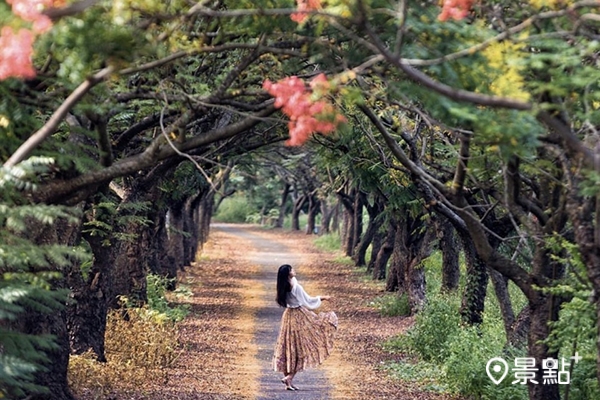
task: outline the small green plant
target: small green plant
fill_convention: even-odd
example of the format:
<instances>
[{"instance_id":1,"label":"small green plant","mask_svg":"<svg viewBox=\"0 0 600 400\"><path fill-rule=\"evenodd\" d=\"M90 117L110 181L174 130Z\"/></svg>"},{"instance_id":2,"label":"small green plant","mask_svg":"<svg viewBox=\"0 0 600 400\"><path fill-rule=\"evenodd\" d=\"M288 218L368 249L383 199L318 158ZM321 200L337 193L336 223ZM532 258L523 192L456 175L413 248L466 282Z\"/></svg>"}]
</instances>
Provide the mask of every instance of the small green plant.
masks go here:
<instances>
[{"instance_id":1,"label":"small green plant","mask_svg":"<svg viewBox=\"0 0 600 400\"><path fill-rule=\"evenodd\" d=\"M146 279L147 283L147 288L148 308L150 312L154 312L159 314L163 314L169 320L176 322L183 320L189 314L189 308L185 305L172 306L166 298L167 288L171 280L154 274L149 274Z\"/></svg>"}]
</instances>

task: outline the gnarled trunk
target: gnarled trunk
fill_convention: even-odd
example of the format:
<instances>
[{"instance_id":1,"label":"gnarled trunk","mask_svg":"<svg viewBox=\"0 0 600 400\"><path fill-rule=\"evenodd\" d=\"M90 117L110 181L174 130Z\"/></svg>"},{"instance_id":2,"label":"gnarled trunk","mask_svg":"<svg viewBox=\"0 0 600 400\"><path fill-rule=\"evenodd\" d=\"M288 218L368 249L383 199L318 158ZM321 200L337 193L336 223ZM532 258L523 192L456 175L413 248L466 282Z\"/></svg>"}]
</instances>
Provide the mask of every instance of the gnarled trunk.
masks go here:
<instances>
[{"instance_id":1,"label":"gnarled trunk","mask_svg":"<svg viewBox=\"0 0 600 400\"><path fill-rule=\"evenodd\" d=\"M463 320L466 324L473 325L483 323L483 316L487 286L488 282L488 276L485 263L477 253L472 240L468 233L459 231L459 235L464 251L466 267L466 283L463 295L460 312Z\"/></svg>"},{"instance_id":2,"label":"gnarled trunk","mask_svg":"<svg viewBox=\"0 0 600 400\"><path fill-rule=\"evenodd\" d=\"M290 192L291 186L289 183L285 183L281 194L281 198L278 217L275 223L275 228L282 228L283 226L287 208L288 204L288 199Z\"/></svg>"},{"instance_id":3,"label":"gnarled trunk","mask_svg":"<svg viewBox=\"0 0 600 400\"><path fill-rule=\"evenodd\" d=\"M366 257L366 253L374 238L376 233L382 225L382 221L380 216L384 208L383 198L380 196L375 196L374 203L372 206L367 203L365 203L369 217L369 220L365 232L362 236L361 240L356 249L354 256L355 266L364 266L366 263L365 259Z\"/></svg>"},{"instance_id":4,"label":"gnarled trunk","mask_svg":"<svg viewBox=\"0 0 600 400\"><path fill-rule=\"evenodd\" d=\"M396 231L395 225L393 221L390 221L388 225L388 230L384 241L382 246L377 254L375 261L373 265L372 278L375 280L385 280L386 274L387 264L391 256L394 249L394 246Z\"/></svg>"}]
</instances>

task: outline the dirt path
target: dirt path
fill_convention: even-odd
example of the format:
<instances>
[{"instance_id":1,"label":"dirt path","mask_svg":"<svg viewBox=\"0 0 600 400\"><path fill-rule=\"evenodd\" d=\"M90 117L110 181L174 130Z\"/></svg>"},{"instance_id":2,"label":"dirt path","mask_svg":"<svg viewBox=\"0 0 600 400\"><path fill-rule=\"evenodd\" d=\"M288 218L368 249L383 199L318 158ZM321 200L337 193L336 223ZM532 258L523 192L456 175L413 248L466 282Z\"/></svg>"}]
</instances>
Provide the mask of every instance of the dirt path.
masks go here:
<instances>
[{"instance_id":1,"label":"dirt path","mask_svg":"<svg viewBox=\"0 0 600 400\"><path fill-rule=\"evenodd\" d=\"M181 345L168 351L177 353L175 361L140 380L132 378L133 370L107 363L94 367L103 376L88 375L88 383L79 394L81 400L319 400L450 400L449 396L426 391L417 384L391 379L383 366L391 360L404 358L402 354L393 355L384 351L381 344L388 339L405 331L414 322L410 317L382 317L371 304L382 295L382 284L373 282L358 269L339 260L341 254L322 253L315 248L312 235L281 230L265 230L255 225L212 225L210 237L193 265L186 268L179 278L179 287L190 291L184 298L173 295L171 300L183 304L191 310L187 318L177 325L177 339L153 344L159 347L177 342ZM324 303L318 311L335 311L340 319L333 354L320 367L302 372L293 381L301 390L296 392L286 391L278 373L271 371L271 359L279 327L282 311L274 301L277 268L284 263L293 265L307 293L333 295L332 300Z\"/></svg>"},{"instance_id":2,"label":"dirt path","mask_svg":"<svg viewBox=\"0 0 600 400\"><path fill-rule=\"evenodd\" d=\"M261 300L264 306L256 312L256 328L253 342L258 348L257 357L261 365L260 371L258 400L294 399L299 400L325 400L330 399L329 393L331 388L323 372L318 369L313 369L303 372L296 377L295 384L302 389L296 393L283 390L284 386L278 380L282 377L277 373L272 371L271 360L277 336L282 310L273 300L275 291L275 285L278 267L283 264L300 265L308 261L309 256L290 249L283 243L256 233L238 226L224 225L212 225L213 232L220 232L249 242L253 249L245 254L246 261L258 268L255 278L256 284L262 287L260 291Z\"/></svg>"},{"instance_id":3,"label":"dirt path","mask_svg":"<svg viewBox=\"0 0 600 400\"><path fill-rule=\"evenodd\" d=\"M254 226L217 224L212 226L210 238L197 262L181 277L181 283L192 290L193 296L185 301L191 306L191 314L181 323L180 338L182 349L178 362L168 369L166 382L149 382L140 395L130 399L207 400L369 400L373 399L448 400L447 396L424 391L415 385L390 379L381 366L394 357L382 350L381 343L409 327L413 319L402 317L382 317L368 304L381 295L381 285L367 280L357 269L334 260L336 255L321 253L313 246L313 236L279 230L265 230ZM276 274L279 265L286 263L294 266L307 293L333 295L333 299L322 306L321 311L335 310L340 319L335 348L332 355L321 367L299 373L294 382L302 390L295 392L286 391L278 373L271 371L271 359L279 327L282 310L274 302Z\"/></svg>"}]
</instances>

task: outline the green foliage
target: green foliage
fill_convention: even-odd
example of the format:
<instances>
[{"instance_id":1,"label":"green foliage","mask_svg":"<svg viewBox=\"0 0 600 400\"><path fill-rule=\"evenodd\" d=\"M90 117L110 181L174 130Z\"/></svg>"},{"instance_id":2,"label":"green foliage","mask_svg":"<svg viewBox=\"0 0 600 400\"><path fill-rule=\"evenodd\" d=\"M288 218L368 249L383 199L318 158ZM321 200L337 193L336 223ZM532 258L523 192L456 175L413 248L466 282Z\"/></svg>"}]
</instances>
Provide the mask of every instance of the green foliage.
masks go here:
<instances>
[{"instance_id":1,"label":"green foliage","mask_svg":"<svg viewBox=\"0 0 600 400\"><path fill-rule=\"evenodd\" d=\"M130 224L135 224L141 227L150 225L152 221L147 218L147 214L151 209L153 205L148 202L119 202L116 198L107 196L100 194L97 200L91 204L90 209L86 211L86 221L83 226L82 232L93 236L97 236L103 238L103 244L108 247L111 243L111 238L123 241L129 241L133 240L137 237L136 233L129 233L130 230L124 229Z\"/></svg>"},{"instance_id":2,"label":"green foliage","mask_svg":"<svg viewBox=\"0 0 600 400\"><path fill-rule=\"evenodd\" d=\"M600 397L600 386L597 379L597 343L598 333L596 308L590 300L593 291L590 282L585 273L585 265L581 257L578 247L564 238L557 235L547 241L548 246L557 254L562 254L555 257L567 267L565 278L554 286L546 290L549 293L569 299L562 304L559 314L559 319L551 324L552 331L545 342L553 350L558 352L560 357L568 359L576 353L583 358L575 365L571 379L569 398L577 400L595 399Z\"/></svg>"},{"instance_id":3,"label":"green foliage","mask_svg":"<svg viewBox=\"0 0 600 400\"><path fill-rule=\"evenodd\" d=\"M417 352L425 361L429 361L441 363L450 356L450 340L460 332L460 318L456 296L450 296L438 295L429 297L422 311L417 315L414 325L408 333L406 337L410 344L410 348Z\"/></svg>"},{"instance_id":4,"label":"green foliage","mask_svg":"<svg viewBox=\"0 0 600 400\"><path fill-rule=\"evenodd\" d=\"M465 398L515 400L527 398L527 389L521 385L513 385L507 378L497 386L488 378L485 368L487 361L495 357L503 357L509 364L514 363L514 358L526 356L524 350L507 348L502 316L492 288L488 288L484 318L484 322L478 327L462 326L459 312L464 279L461 279L461 288L455 293L440 293L441 281L441 253L436 251L422 263L426 271L427 291L427 302L423 310L417 315L414 325L405 333L389 340L383 346L389 352L413 356L410 361L387 364L386 368L395 378L417 383L422 389L456 394ZM516 313L525 303L522 293L513 285L508 287ZM463 262L460 267L464 271Z\"/></svg>"},{"instance_id":5,"label":"green foliage","mask_svg":"<svg viewBox=\"0 0 600 400\"><path fill-rule=\"evenodd\" d=\"M167 288L170 282L169 279L154 274L150 274L146 276L147 288L148 307L151 313L155 313L164 315L169 320L176 322L183 320L189 314L189 308L182 305L173 306L169 302L166 297Z\"/></svg>"},{"instance_id":6,"label":"green foliage","mask_svg":"<svg viewBox=\"0 0 600 400\"><path fill-rule=\"evenodd\" d=\"M488 361L495 357L503 357L509 365L514 365L514 356L525 357L523 353L517 355L509 353L504 347L506 342L504 332L498 329L486 332L477 327L463 327L459 334L453 335L448 342L448 357L442 361L445 368L445 380L452 391L463 396L490 400L499 399L527 399L527 388L522 385L513 385L510 374L498 385L494 384L487 375L485 367Z\"/></svg>"},{"instance_id":7,"label":"green foliage","mask_svg":"<svg viewBox=\"0 0 600 400\"><path fill-rule=\"evenodd\" d=\"M57 244L39 244L30 238L36 230L42 232L57 223L77 223L78 215L74 210L63 206L21 204L18 189L32 188L33 185L29 179L31 175L44 170L51 160L36 158L31 158L15 167L0 169L0 263L0 350L0 396L13 398L35 393L46 393L47 389L35 384L35 373L43 369L47 359L45 352L55 348L54 336L47 334L32 334L23 332L19 322L23 316L33 313L49 314L63 310L68 300L68 291L64 289L57 289L57 282L62 276L62 272L74 262L90 258L83 249Z\"/></svg>"},{"instance_id":8,"label":"green foliage","mask_svg":"<svg viewBox=\"0 0 600 400\"><path fill-rule=\"evenodd\" d=\"M44 54L51 53L60 64L58 75L78 84L82 81L95 69L99 68L108 59L115 63L131 62L144 47L143 41L144 35L134 35L133 27L122 24L114 23L107 11L99 7L90 10L77 18L62 19L48 35L43 35L37 49L38 54Z\"/></svg>"},{"instance_id":9,"label":"green foliage","mask_svg":"<svg viewBox=\"0 0 600 400\"><path fill-rule=\"evenodd\" d=\"M234 195L223 200L214 218L217 221L231 223L244 223L249 215L256 213L258 211L250 205L245 197L240 195Z\"/></svg>"},{"instance_id":10,"label":"green foliage","mask_svg":"<svg viewBox=\"0 0 600 400\"><path fill-rule=\"evenodd\" d=\"M256 224L272 225L274 221L278 218L279 214L279 209L271 209L265 214L257 213L253 213L247 216L245 222Z\"/></svg>"},{"instance_id":11,"label":"green foliage","mask_svg":"<svg viewBox=\"0 0 600 400\"><path fill-rule=\"evenodd\" d=\"M330 233L329 234L325 234L318 237L313 240L313 242L318 249L328 252L336 252L340 250L341 246L341 239L338 233Z\"/></svg>"}]
</instances>

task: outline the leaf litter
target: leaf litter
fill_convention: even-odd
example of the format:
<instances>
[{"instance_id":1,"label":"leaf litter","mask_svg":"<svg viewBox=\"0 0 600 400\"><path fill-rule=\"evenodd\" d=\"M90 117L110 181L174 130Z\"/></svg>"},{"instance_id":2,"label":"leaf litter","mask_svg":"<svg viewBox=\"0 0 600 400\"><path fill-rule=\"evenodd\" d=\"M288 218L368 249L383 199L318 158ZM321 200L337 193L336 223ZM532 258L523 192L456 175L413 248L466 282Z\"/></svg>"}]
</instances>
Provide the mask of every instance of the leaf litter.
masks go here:
<instances>
[{"instance_id":1,"label":"leaf litter","mask_svg":"<svg viewBox=\"0 0 600 400\"><path fill-rule=\"evenodd\" d=\"M134 391L124 382L111 382L111 396L85 395L85 390L79 391L79 399L172 400L238 400L253 399L258 396L261 366L256 356L258 350L253 340L256 327L255 314L264 304L261 286L253 279L258 269L246 260L245 255L254 250L245 241L217 230L213 230L208 241L198 255L196 262L180 274L179 283L186 286L192 294L183 298L173 296L172 301L187 303L191 311L186 319L178 324L180 353L176 360L162 371L164 379L157 380L149 373L147 382L137 383ZM369 304L382 295L382 285L366 280L363 273L356 267L334 261L340 255L318 251L313 242L315 236L302 233L241 225L240 229L248 230L269 240L282 243L292 252L302 254L304 263L295 267L308 293L333 295L332 301L323 303L322 311L334 310L338 315L340 322L333 354L321 367L332 387L331 397L336 400L393 399L430 400L451 400L452 396L423 390L418 384L394 379L382 367L386 362L402 360L402 354L391 354L383 349L382 343L408 329L413 322L413 317L384 317Z\"/></svg>"}]
</instances>

